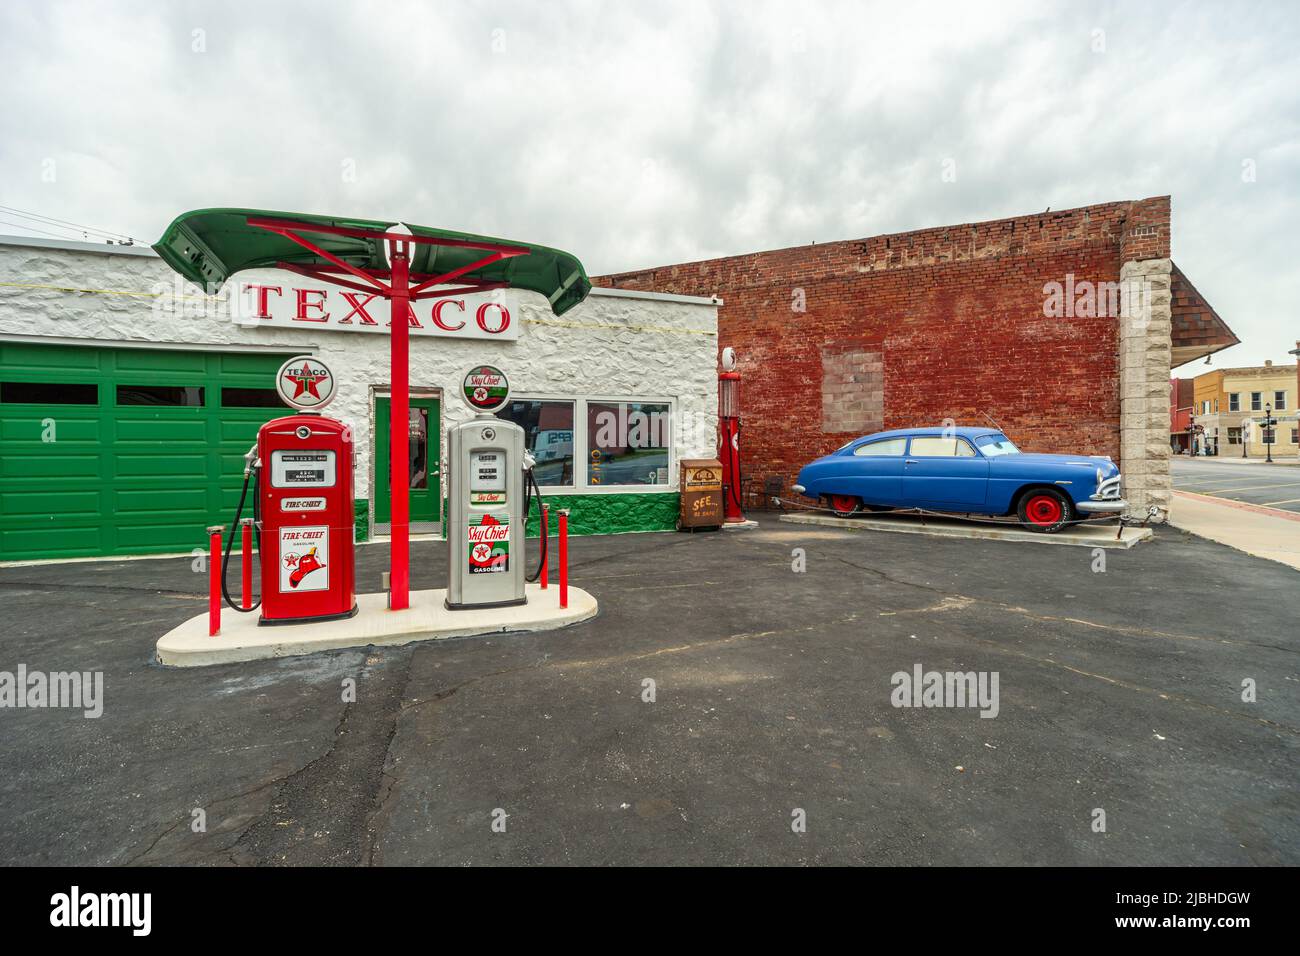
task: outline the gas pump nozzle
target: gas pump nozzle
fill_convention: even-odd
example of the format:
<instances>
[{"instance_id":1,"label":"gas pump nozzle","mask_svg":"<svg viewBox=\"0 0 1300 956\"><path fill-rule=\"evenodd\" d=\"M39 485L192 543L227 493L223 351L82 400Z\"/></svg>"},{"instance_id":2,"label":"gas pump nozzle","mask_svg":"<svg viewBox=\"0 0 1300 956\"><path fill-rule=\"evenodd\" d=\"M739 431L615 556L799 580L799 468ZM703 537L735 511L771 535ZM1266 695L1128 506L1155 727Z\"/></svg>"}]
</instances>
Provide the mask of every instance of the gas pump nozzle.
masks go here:
<instances>
[{"instance_id":1,"label":"gas pump nozzle","mask_svg":"<svg viewBox=\"0 0 1300 956\"><path fill-rule=\"evenodd\" d=\"M525 473L531 473L536 463L535 457L531 451L525 449L521 458L522 468Z\"/></svg>"},{"instance_id":2,"label":"gas pump nozzle","mask_svg":"<svg viewBox=\"0 0 1300 956\"><path fill-rule=\"evenodd\" d=\"M245 464L243 473L246 480L250 476L253 470L260 467L260 462L257 455L257 446L255 443L244 455Z\"/></svg>"}]
</instances>

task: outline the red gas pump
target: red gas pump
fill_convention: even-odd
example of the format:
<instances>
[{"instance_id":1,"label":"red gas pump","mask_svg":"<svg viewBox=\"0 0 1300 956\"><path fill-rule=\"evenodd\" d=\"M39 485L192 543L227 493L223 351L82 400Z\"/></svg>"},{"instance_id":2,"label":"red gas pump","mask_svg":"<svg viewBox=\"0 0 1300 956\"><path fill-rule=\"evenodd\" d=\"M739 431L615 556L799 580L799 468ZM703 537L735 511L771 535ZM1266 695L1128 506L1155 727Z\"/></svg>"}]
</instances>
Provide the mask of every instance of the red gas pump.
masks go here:
<instances>
[{"instance_id":1,"label":"red gas pump","mask_svg":"<svg viewBox=\"0 0 1300 956\"><path fill-rule=\"evenodd\" d=\"M327 364L312 356L300 356L286 361L277 374L276 386L281 398L301 413L272 420L260 427L256 445L245 455L244 483L221 567L221 589L229 605L239 612L261 608L260 625L292 624L350 617L358 612L355 595L353 483L354 454L350 427L317 411L335 397L335 379ZM248 565L251 558L247 533L244 542L243 606L232 601L225 585L230 554L251 484L254 488L252 530L257 535L261 572L261 602L253 604L248 593L251 580Z\"/></svg>"},{"instance_id":2,"label":"red gas pump","mask_svg":"<svg viewBox=\"0 0 1300 956\"><path fill-rule=\"evenodd\" d=\"M734 348L723 348L721 360L722 370L719 374L719 458L722 464L725 522L729 524L742 523L746 521L742 508L742 495L739 438L740 429L739 404L740 373L735 371L737 362Z\"/></svg>"},{"instance_id":3,"label":"red gas pump","mask_svg":"<svg viewBox=\"0 0 1300 956\"><path fill-rule=\"evenodd\" d=\"M261 518L261 625L288 624L348 617L357 613L355 590L353 486L353 449L350 429L340 421L314 414L300 414L272 420L261 427L257 440L259 513Z\"/></svg>"}]
</instances>

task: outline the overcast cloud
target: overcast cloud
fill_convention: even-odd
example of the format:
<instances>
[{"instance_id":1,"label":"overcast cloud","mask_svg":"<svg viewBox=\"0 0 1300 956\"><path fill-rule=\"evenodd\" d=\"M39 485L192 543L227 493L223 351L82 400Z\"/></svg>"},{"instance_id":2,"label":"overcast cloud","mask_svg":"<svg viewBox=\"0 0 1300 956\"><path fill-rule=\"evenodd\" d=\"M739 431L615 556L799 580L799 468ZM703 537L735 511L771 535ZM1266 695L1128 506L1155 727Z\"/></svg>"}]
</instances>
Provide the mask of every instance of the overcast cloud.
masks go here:
<instances>
[{"instance_id":1,"label":"overcast cloud","mask_svg":"<svg viewBox=\"0 0 1300 956\"><path fill-rule=\"evenodd\" d=\"M0 114L0 204L155 240L179 211L208 206L247 206L411 221L556 245L578 254L592 274L818 241L851 238L1169 193L1173 198L1173 257L1244 342L1214 360L1217 366L1286 360L1300 333L1295 304L1300 297L1300 3L1270 3L787 3L411 2L5 2L0 7L0 52L7 88ZM0 232L15 233L16 218L0 210ZM945 159L955 163L956 181L942 181ZM1243 181L1244 162L1253 162L1255 182Z\"/></svg>"}]
</instances>

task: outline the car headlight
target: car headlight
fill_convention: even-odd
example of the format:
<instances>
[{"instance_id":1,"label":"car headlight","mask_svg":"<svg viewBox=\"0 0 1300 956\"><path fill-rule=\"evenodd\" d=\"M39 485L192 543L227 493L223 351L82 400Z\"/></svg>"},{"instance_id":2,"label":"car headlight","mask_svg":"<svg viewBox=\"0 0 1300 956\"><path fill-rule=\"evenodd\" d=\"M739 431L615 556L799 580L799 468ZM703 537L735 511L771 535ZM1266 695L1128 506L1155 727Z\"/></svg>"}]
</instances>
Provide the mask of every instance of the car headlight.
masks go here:
<instances>
[{"instance_id":1,"label":"car headlight","mask_svg":"<svg viewBox=\"0 0 1300 956\"><path fill-rule=\"evenodd\" d=\"M1104 479L1104 474L1101 468L1097 468L1095 473L1096 477L1096 482L1099 488L1102 483Z\"/></svg>"}]
</instances>

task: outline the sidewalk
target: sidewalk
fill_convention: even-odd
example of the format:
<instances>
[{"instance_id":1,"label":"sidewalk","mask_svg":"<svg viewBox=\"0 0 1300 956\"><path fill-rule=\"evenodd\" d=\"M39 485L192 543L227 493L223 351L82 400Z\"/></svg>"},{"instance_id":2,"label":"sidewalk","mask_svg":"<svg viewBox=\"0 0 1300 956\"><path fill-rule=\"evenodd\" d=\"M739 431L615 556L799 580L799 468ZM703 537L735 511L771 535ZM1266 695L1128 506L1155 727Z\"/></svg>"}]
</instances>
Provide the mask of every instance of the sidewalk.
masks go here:
<instances>
[{"instance_id":1,"label":"sidewalk","mask_svg":"<svg viewBox=\"0 0 1300 956\"><path fill-rule=\"evenodd\" d=\"M1270 463L1264 458L1242 458L1238 456L1202 456L1170 455L1170 462L1193 463L1199 465L1227 464L1244 465L1294 466L1300 466L1300 458L1289 455L1285 458L1276 458Z\"/></svg>"},{"instance_id":2,"label":"sidewalk","mask_svg":"<svg viewBox=\"0 0 1300 956\"><path fill-rule=\"evenodd\" d=\"M1170 525L1250 554L1280 562L1300 571L1300 514L1231 500L1175 490L1169 516Z\"/></svg>"}]
</instances>

